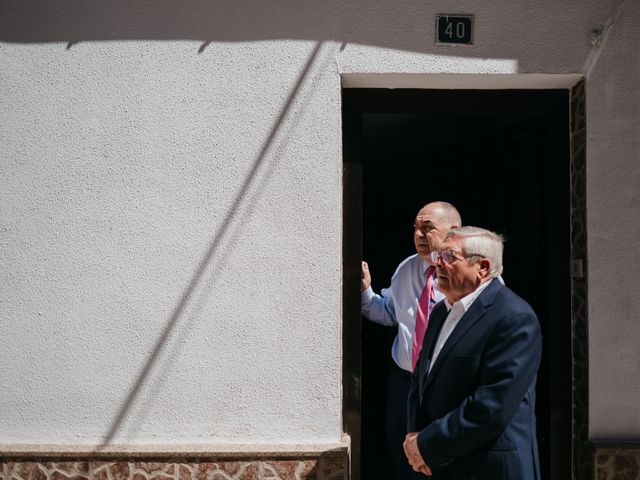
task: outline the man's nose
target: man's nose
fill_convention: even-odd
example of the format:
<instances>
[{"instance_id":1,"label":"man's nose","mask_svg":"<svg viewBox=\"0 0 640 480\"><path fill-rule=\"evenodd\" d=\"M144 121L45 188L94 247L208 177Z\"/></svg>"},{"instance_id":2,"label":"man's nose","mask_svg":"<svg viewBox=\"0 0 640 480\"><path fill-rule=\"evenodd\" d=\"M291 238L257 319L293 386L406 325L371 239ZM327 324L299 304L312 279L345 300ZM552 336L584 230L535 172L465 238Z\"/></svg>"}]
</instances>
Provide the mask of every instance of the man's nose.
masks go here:
<instances>
[{"instance_id":1,"label":"man's nose","mask_svg":"<svg viewBox=\"0 0 640 480\"><path fill-rule=\"evenodd\" d=\"M420 229L416 229L416 235L419 237L425 237L425 233Z\"/></svg>"}]
</instances>

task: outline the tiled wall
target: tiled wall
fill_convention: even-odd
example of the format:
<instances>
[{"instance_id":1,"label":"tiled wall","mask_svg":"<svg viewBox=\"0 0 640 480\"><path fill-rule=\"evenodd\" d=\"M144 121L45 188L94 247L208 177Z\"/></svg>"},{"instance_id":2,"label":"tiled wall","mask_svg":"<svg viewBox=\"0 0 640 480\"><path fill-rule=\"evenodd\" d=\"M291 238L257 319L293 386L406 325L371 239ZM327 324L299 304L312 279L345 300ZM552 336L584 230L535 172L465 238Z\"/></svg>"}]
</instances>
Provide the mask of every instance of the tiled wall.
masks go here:
<instances>
[{"instance_id":1,"label":"tiled wall","mask_svg":"<svg viewBox=\"0 0 640 480\"><path fill-rule=\"evenodd\" d=\"M633 448L597 448L595 455L595 480L640 480L640 446Z\"/></svg>"},{"instance_id":2,"label":"tiled wall","mask_svg":"<svg viewBox=\"0 0 640 480\"><path fill-rule=\"evenodd\" d=\"M588 288L586 197L586 101L585 84L584 79L573 87L571 93L571 124L570 141L571 149L570 172L571 179L570 220L571 258L583 260L583 276L571 276L572 362L572 379L573 395L572 418L573 431L572 446L573 455L572 459L573 479L590 479L593 473L593 450L589 441L588 420L588 397L589 393L588 376L589 359L588 354Z\"/></svg>"},{"instance_id":3,"label":"tiled wall","mask_svg":"<svg viewBox=\"0 0 640 480\"><path fill-rule=\"evenodd\" d=\"M348 457L346 452L332 452L313 457L294 459L289 458L269 459L264 458L254 459L181 459L142 461L133 459L91 460L12 459L0 458L0 480L348 480ZM640 446L635 447L596 448L594 476L594 480L640 480Z\"/></svg>"},{"instance_id":4,"label":"tiled wall","mask_svg":"<svg viewBox=\"0 0 640 480\"><path fill-rule=\"evenodd\" d=\"M114 460L50 461L5 460L0 463L0 480L348 480L348 462L346 454L324 454L315 458L293 459L233 459L221 461L203 459L189 460L184 459L165 461L143 461L115 459Z\"/></svg>"}]
</instances>

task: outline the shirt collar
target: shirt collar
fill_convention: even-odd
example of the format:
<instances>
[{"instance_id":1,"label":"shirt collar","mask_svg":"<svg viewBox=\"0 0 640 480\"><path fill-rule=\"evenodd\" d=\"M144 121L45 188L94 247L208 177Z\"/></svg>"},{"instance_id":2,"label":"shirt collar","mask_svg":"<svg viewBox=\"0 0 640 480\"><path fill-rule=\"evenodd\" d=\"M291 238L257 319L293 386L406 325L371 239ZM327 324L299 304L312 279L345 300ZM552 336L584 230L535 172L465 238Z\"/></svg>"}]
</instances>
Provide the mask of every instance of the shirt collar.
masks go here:
<instances>
[{"instance_id":1,"label":"shirt collar","mask_svg":"<svg viewBox=\"0 0 640 480\"><path fill-rule=\"evenodd\" d=\"M431 265L427 263L424 259L421 258L422 266L422 271L423 275L426 275L428 269ZM437 276L434 270L434 276L438 277Z\"/></svg>"},{"instance_id":2,"label":"shirt collar","mask_svg":"<svg viewBox=\"0 0 640 480\"><path fill-rule=\"evenodd\" d=\"M453 308L460 309L461 307L463 312L467 311L471 305L477 298L488 286L491 283L492 279L490 279L483 283L477 288L472 292L452 304L445 298L444 302L447 309L449 311Z\"/></svg>"}]
</instances>

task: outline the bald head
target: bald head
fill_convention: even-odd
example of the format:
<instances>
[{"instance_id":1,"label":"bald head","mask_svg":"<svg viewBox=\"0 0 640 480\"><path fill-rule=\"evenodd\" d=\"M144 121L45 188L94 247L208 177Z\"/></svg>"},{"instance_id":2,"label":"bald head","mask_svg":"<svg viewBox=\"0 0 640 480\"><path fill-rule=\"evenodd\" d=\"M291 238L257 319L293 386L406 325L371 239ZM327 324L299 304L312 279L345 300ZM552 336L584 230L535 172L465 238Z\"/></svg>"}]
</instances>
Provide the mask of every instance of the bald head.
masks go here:
<instances>
[{"instance_id":1,"label":"bald head","mask_svg":"<svg viewBox=\"0 0 640 480\"><path fill-rule=\"evenodd\" d=\"M423 260L431 265L431 251L438 250L447 232L452 229L461 227L461 219L457 209L447 202L437 201L425 205L417 214L414 224L414 242L417 252Z\"/></svg>"},{"instance_id":2,"label":"bald head","mask_svg":"<svg viewBox=\"0 0 640 480\"><path fill-rule=\"evenodd\" d=\"M423 209L429 208L438 218L445 228L450 229L459 228L461 225L461 217L457 209L450 203L442 201L436 201L425 205Z\"/></svg>"}]
</instances>

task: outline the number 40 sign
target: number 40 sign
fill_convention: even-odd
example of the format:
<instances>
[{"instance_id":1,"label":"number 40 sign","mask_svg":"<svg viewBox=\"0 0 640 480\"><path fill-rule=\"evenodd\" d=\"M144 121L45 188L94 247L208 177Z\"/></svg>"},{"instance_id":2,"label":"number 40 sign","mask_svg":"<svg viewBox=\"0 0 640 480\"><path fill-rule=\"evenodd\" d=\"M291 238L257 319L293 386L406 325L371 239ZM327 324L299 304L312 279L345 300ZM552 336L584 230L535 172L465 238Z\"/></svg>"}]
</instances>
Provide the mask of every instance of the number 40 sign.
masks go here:
<instances>
[{"instance_id":1,"label":"number 40 sign","mask_svg":"<svg viewBox=\"0 0 640 480\"><path fill-rule=\"evenodd\" d=\"M437 14L437 44L460 44L469 45L473 43L473 15L461 15Z\"/></svg>"}]
</instances>

